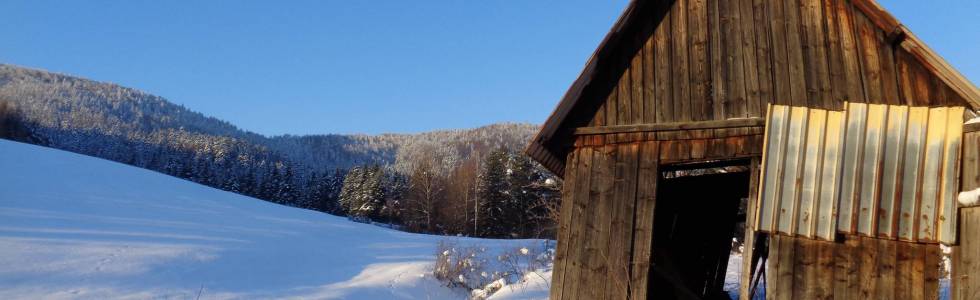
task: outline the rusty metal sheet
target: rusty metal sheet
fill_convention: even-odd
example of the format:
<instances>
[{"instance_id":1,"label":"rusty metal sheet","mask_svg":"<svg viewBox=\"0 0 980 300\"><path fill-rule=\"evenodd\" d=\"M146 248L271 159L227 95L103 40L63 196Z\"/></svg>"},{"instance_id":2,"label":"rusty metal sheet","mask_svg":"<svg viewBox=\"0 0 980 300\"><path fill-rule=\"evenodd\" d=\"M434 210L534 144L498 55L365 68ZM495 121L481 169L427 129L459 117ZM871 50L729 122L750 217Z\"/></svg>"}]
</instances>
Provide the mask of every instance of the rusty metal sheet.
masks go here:
<instances>
[{"instance_id":1,"label":"rusty metal sheet","mask_svg":"<svg viewBox=\"0 0 980 300\"><path fill-rule=\"evenodd\" d=\"M777 106L769 105L767 114L766 131L764 146L764 153L769 153L763 157L762 165L763 171L769 166L775 166L781 164L781 160L785 144L783 140L786 136L786 121L789 117L789 106ZM766 201L761 203L757 206L758 214L756 228L762 230L770 232L776 231L774 224L774 217L778 203L775 201ZM763 179L760 182L760 194L763 199L778 199L779 183L779 172L775 170L772 172L762 172Z\"/></svg>"},{"instance_id":2,"label":"rusty metal sheet","mask_svg":"<svg viewBox=\"0 0 980 300\"><path fill-rule=\"evenodd\" d=\"M922 165L914 162L921 162L925 154L925 142L929 111L928 107L911 107L909 111L908 123L906 133L906 144L904 152L904 161L903 168L901 182L901 195L915 195L921 193L922 171ZM916 240L918 229L915 221L918 217L919 205L916 201L902 201L900 205L900 218L898 224L898 235L899 239L912 241Z\"/></svg>"},{"instance_id":3,"label":"rusty metal sheet","mask_svg":"<svg viewBox=\"0 0 980 300\"><path fill-rule=\"evenodd\" d=\"M946 136L942 162L943 166L942 170L939 213L937 217L938 221L938 235L937 240L945 244L952 244L956 243L957 215L958 217L957 202L957 197L960 185L959 181L961 153L962 149L961 145L963 136L963 120L957 117L964 115L964 107L957 108L953 107L949 109L946 127Z\"/></svg>"},{"instance_id":4,"label":"rusty metal sheet","mask_svg":"<svg viewBox=\"0 0 980 300\"><path fill-rule=\"evenodd\" d=\"M888 107L884 105L877 105L873 104L868 106L867 120L863 143L864 147L863 156L859 165L861 169L858 184L860 188L857 211L851 213L857 216L857 232L869 236L874 236L878 210L879 204L879 185L881 177L883 146L883 137L885 133L885 125Z\"/></svg>"},{"instance_id":5,"label":"rusty metal sheet","mask_svg":"<svg viewBox=\"0 0 980 300\"><path fill-rule=\"evenodd\" d=\"M826 137L824 141L822 163L823 165L818 207L818 221L816 235L824 237L834 236L837 230L838 214L838 198L841 186L841 177L845 136L844 132L846 117L843 111L827 111L827 126L825 130Z\"/></svg>"},{"instance_id":6,"label":"rusty metal sheet","mask_svg":"<svg viewBox=\"0 0 980 300\"><path fill-rule=\"evenodd\" d=\"M901 196L900 192L902 175L903 153L905 151L907 131L909 106L890 106L887 113L887 122L884 140L884 154L881 175L878 222L878 236L895 237L897 233L897 223L900 210Z\"/></svg>"},{"instance_id":7,"label":"rusty metal sheet","mask_svg":"<svg viewBox=\"0 0 980 300\"><path fill-rule=\"evenodd\" d=\"M839 208L838 231L853 232L856 228L856 216L851 213L856 210L859 191L858 178L860 178L860 165L864 144L863 142L867 119L867 105L855 105L855 103L847 103L845 107L847 116L845 134L845 140L840 198L839 199Z\"/></svg>"},{"instance_id":8,"label":"rusty metal sheet","mask_svg":"<svg viewBox=\"0 0 980 300\"><path fill-rule=\"evenodd\" d=\"M835 191L839 190L840 159L844 141L843 130L845 118L844 112L776 105L771 105L769 109L762 172L760 199L768 200L759 202L756 228L764 231L832 240L835 233L836 224L837 196Z\"/></svg>"},{"instance_id":9,"label":"rusty metal sheet","mask_svg":"<svg viewBox=\"0 0 980 300\"><path fill-rule=\"evenodd\" d=\"M847 103L843 112L771 104L768 110L756 225L756 230L833 241L836 232L910 241L954 243L956 235L956 201L964 107L938 107L934 108L855 103Z\"/></svg>"},{"instance_id":10,"label":"rusty metal sheet","mask_svg":"<svg viewBox=\"0 0 980 300\"><path fill-rule=\"evenodd\" d=\"M815 226L816 224L815 219L818 214L817 206L819 200L818 195L820 188L820 176L822 165L821 153L824 147L823 140L825 136L826 120L827 111L823 110L810 110L807 122L806 128L804 152L802 183L800 187L799 204L798 223L796 232L803 236L812 238L816 230Z\"/></svg>"}]
</instances>

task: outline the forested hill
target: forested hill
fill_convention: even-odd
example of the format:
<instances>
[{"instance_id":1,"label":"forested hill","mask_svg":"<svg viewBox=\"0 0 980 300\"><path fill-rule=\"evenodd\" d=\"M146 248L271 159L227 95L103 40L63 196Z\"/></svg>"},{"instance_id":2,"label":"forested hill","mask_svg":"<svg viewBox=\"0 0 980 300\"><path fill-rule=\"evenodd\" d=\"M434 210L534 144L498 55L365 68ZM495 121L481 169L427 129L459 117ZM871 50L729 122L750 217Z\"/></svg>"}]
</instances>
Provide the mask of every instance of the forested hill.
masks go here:
<instances>
[{"instance_id":1,"label":"forested hill","mask_svg":"<svg viewBox=\"0 0 980 300\"><path fill-rule=\"evenodd\" d=\"M493 150L503 149L516 156L538 128L530 124L502 123L473 129L436 131L418 134L345 135L332 134L299 136L289 135L269 137L243 130L225 121L204 115L151 94L114 84L38 70L0 64L0 107L0 114L6 114L24 127L30 142L117 161L161 172L219 188L285 204L327 211L338 211L337 200L346 171L356 167L376 166L395 176L408 176L420 161L425 161L445 176L468 160L479 160Z\"/></svg>"}]
</instances>

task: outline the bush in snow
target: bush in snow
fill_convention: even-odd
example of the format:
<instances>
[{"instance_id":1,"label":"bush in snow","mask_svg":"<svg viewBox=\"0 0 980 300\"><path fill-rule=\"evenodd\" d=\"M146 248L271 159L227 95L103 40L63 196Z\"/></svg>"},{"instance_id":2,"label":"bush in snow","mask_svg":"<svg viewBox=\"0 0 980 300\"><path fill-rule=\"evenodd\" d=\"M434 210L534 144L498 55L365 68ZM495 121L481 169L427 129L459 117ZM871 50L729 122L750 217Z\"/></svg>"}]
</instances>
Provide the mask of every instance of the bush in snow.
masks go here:
<instances>
[{"instance_id":1,"label":"bush in snow","mask_svg":"<svg viewBox=\"0 0 980 300\"><path fill-rule=\"evenodd\" d=\"M437 246L436 262L433 272L435 277L450 287L462 287L468 289L472 289L486 285L491 279L491 274L487 272L486 266L488 262L483 255L486 251L486 248L480 247L460 247L454 243L443 241Z\"/></svg>"},{"instance_id":2,"label":"bush in snow","mask_svg":"<svg viewBox=\"0 0 980 300\"><path fill-rule=\"evenodd\" d=\"M526 246L495 253L488 253L485 247L470 246L462 247L455 243L442 241L437 248L436 263L433 273L435 277L450 287L459 287L471 290L471 299L485 299L505 286L522 287L528 277L538 276L543 279L542 270L552 263L554 256L554 249L545 241L540 247Z\"/></svg>"}]
</instances>

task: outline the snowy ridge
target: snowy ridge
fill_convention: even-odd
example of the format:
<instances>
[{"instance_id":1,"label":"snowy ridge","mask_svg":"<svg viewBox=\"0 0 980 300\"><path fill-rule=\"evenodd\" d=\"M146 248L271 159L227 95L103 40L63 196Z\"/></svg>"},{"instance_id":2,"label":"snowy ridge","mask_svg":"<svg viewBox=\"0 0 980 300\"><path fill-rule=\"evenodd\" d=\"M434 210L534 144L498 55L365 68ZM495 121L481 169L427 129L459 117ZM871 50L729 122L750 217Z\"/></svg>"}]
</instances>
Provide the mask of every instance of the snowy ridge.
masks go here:
<instances>
[{"instance_id":1,"label":"snowy ridge","mask_svg":"<svg viewBox=\"0 0 980 300\"><path fill-rule=\"evenodd\" d=\"M283 206L211 188L150 171L95 158L0 139L0 299L63 299L152 298L204 299L279 298L324 299L466 299L470 291L446 288L430 275L437 243L448 238L462 244L477 244L494 249L510 249L541 242L537 240L498 240L455 238L404 233L375 226L350 222L340 217ZM529 284L518 287L505 287L496 295L512 299L547 298L547 284ZM550 282L550 272L546 272L536 283Z\"/></svg>"}]
</instances>

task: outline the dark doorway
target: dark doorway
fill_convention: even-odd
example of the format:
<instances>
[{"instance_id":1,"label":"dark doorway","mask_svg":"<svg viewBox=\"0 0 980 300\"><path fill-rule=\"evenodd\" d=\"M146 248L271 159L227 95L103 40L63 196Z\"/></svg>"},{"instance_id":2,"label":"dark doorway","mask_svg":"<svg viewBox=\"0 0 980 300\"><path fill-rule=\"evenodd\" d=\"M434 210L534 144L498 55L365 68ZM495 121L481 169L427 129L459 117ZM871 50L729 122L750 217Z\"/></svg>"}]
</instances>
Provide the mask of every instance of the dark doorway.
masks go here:
<instances>
[{"instance_id":1,"label":"dark doorway","mask_svg":"<svg viewBox=\"0 0 980 300\"><path fill-rule=\"evenodd\" d=\"M744 212L740 212L741 203L748 195L750 183L750 173L748 167L737 162L733 165L719 167L716 162L708 167L698 166L667 167L661 176L658 187L654 220L653 251L653 265L650 271L649 299L729 299L728 295L723 291L729 256L732 249L733 237L743 232L736 233L736 224L745 220Z\"/></svg>"}]
</instances>

